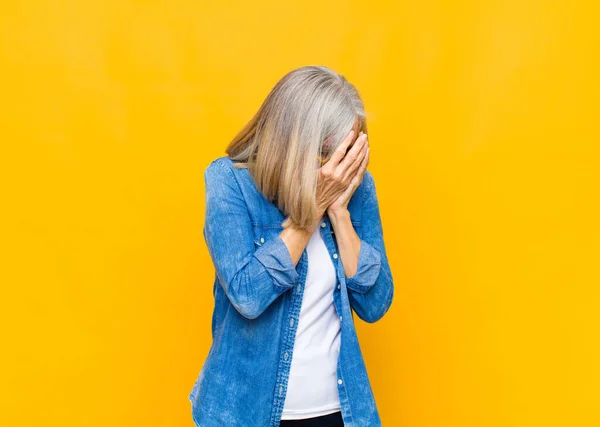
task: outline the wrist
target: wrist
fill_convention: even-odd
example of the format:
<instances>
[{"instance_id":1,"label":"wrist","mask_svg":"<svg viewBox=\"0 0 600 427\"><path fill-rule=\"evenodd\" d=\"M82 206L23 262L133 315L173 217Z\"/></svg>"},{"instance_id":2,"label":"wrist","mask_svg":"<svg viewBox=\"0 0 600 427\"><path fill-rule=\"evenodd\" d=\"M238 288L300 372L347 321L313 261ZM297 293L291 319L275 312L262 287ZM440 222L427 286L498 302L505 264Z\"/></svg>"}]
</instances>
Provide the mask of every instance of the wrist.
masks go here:
<instances>
[{"instance_id":1,"label":"wrist","mask_svg":"<svg viewBox=\"0 0 600 427\"><path fill-rule=\"evenodd\" d=\"M350 219L350 214L347 208L337 208L335 209L329 209L328 208L327 213L329 217L332 222L336 222L347 219Z\"/></svg>"}]
</instances>

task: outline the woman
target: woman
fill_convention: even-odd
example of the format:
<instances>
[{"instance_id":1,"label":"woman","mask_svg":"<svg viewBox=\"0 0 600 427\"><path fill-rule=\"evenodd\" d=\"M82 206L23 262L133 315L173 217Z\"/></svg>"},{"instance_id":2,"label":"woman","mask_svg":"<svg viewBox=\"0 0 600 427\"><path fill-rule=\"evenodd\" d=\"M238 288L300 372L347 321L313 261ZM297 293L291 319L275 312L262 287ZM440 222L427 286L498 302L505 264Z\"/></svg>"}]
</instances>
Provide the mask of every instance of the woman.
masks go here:
<instances>
[{"instance_id":1,"label":"woman","mask_svg":"<svg viewBox=\"0 0 600 427\"><path fill-rule=\"evenodd\" d=\"M206 215L203 233L215 270L211 348L189 397L196 426L276 427L281 426L377 426L381 424L354 326L354 312L366 322L376 322L388 311L394 295L393 280L384 245L382 227L373 177L366 169L369 159L365 114L358 92L345 78L326 67L306 66L289 72L273 88L255 116L226 148L227 155L213 160L204 172L206 188Z\"/></svg>"}]
</instances>

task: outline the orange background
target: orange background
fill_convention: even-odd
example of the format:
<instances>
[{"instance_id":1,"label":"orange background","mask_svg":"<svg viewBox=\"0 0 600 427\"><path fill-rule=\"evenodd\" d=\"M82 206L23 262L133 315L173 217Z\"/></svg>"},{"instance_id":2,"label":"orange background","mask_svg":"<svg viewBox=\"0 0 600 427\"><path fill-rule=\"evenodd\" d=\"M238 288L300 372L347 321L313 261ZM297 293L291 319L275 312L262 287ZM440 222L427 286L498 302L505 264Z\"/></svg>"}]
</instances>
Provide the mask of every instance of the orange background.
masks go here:
<instances>
[{"instance_id":1,"label":"orange background","mask_svg":"<svg viewBox=\"0 0 600 427\"><path fill-rule=\"evenodd\" d=\"M370 116L371 170L376 179L386 242L396 288L393 307L378 324L356 323L384 426L410 427L600 426L599 311L600 304L599 147L600 65L599 9L595 2L499 0L491 1L303 2L299 4L272 1L223 3L192 1L51 1L4 2L0 7L1 114L2 250L0 261L2 344L0 394L0 426L122 427L192 426L188 396L210 345L213 268L202 236L204 196L203 170L252 115L276 81L293 68L310 64L327 65L347 76L360 90Z\"/></svg>"}]
</instances>

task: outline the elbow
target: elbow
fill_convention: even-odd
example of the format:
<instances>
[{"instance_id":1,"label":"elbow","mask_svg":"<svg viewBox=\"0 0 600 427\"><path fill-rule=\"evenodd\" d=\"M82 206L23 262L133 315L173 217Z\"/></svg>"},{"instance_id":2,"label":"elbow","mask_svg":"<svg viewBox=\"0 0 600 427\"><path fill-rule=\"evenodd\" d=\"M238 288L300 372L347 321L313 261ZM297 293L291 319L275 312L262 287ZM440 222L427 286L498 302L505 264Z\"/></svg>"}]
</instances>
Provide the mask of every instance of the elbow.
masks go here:
<instances>
[{"instance_id":1,"label":"elbow","mask_svg":"<svg viewBox=\"0 0 600 427\"><path fill-rule=\"evenodd\" d=\"M240 270L236 275L228 286L224 287L228 299L230 303L240 315L247 319L252 320L260 316L264 310L261 306L256 295L250 292L248 272L245 270Z\"/></svg>"},{"instance_id":2,"label":"elbow","mask_svg":"<svg viewBox=\"0 0 600 427\"><path fill-rule=\"evenodd\" d=\"M378 316L377 320L381 319L389 310L392 304L394 297L394 285L392 280L390 278L390 283L389 292L386 299L384 304L383 309Z\"/></svg>"},{"instance_id":3,"label":"elbow","mask_svg":"<svg viewBox=\"0 0 600 427\"><path fill-rule=\"evenodd\" d=\"M262 313L262 311L254 301L250 301L246 299L234 298L230 298L231 303L238 313L247 319L253 320L259 317Z\"/></svg>"},{"instance_id":4,"label":"elbow","mask_svg":"<svg viewBox=\"0 0 600 427\"><path fill-rule=\"evenodd\" d=\"M368 323L374 323L382 319L389 310L392 304L394 297L394 287L393 282L391 279L389 282L389 291L385 299L383 304L377 312L373 311L368 311L362 314L361 319Z\"/></svg>"}]
</instances>

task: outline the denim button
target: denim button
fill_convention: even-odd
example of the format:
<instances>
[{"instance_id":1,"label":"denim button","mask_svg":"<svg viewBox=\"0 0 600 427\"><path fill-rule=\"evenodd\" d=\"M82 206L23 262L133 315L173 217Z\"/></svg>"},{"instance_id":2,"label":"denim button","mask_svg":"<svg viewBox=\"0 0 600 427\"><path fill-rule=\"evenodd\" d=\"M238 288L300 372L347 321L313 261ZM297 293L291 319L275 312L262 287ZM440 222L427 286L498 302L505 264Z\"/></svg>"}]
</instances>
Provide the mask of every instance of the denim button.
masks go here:
<instances>
[{"instance_id":1,"label":"denim button","mask_svg":"<svg viewBox=\"0 0 600 427\"><path fill-rule=\"evenodd\" d=\"M289 356L287 351L284 355L284 359L287 360Z\"/></svg>"},{"instance_id":2,"label":"denim button","mask_svg":"<svg viewBox=\"0 0 600 427\"><path fill-rule=\"evenodd\" d=\"M264 238L261 237L260 240L261 243L264 243Z\"/></svg>"},{"instance_id":3,"label":"denim button","mask_svg":"<svg viewBox=\"0 0 600 427\"><path fill-rule=\"evenodd\" d=\"M341 287L341 285L338 284L337 287L338 291Z\"/></svg>"},{"instance_id":4,"label":"denim button","mask_svg":"<svg viewBox=\"0 0 600 427\"><path fill-rule=\"evenodd\" d=\"M322 228L325 228L326 227L326 223L325 222L321 222L321 224L320 224Z\"/></svg>"},{"instance_id":5,"label":"denim button","mask_svg":"<svg viewBox=\"0 0 600 427\"><path fill-rule=\"evenodd\" d=\"M333 258L336 259L338 258L338 254L336 252L334 255L333 253Z\"/></svg>"},{"instance_id":6,"label":"denim button","mask_svg":"<svg viewBox=\"0 0 600 427\"><path fill-rule=\"evenodd\" d=\"M341 322L342 319L342 316L340 314L339 318Z\"/></svg>"},{"instance_id":7,"label":"denim button","mask_svg":"<svg viewBox=\"0 0 600 427\"><path fill-rule=\"evenodd\" d=\"M290 326L293 326L294 324L294 318L291 318L290 321Z\"/></svg>"},{"instance_id":8,"label":"denim button","mask_svg":"<svg viewBox=\"0 0 600 427\"><path fill-rule=\"evenodd\" d=\"M338 379L338 384L342 384L343 380L342 382L342 379Z\"/></svg>"}]
</instances>

